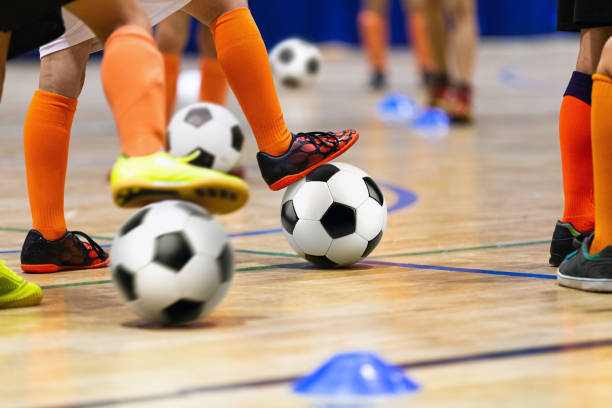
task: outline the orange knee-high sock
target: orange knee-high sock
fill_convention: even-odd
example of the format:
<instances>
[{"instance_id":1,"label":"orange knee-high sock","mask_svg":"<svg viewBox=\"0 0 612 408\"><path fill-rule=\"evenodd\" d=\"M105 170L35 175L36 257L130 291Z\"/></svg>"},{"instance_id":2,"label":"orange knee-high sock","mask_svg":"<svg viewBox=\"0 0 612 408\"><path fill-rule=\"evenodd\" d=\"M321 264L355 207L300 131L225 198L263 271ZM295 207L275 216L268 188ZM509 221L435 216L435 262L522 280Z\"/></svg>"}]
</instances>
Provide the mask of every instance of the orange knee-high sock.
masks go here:
<instances>
[{"instance_id":1,"label":"orange knee-high sock","mask_svg":"<svg viewBox=\"0 0 612 408\"><path fill-rule=\"evenodd\" d=\"M210 102L225 106L227 95L227 81L225 75L221 66L216 58L204 57L200 59L201 80L199 98L200 101Z\"/></svg>"},{"instance_id":2,"label":"orange knee-high sock","mask_svg":"<svg viewBox=\"0 0 612 408\"><path fill-rule=\"evenodd\" d=\"M166 115L163 59L151 35L143 28L136 26L123 26L112 33L105 45L105 51L101 67L102 83L117 125L123 153L128 156L143 156L162 150L165 143L165 133Z\"/></svg>"},{"instance_id":3,"label":"orange knee-high sock","mask_svg":"<svg viewBox=\"0 0 612 408\"><path fill-rule=\"evenodd\" d=\"M591 118L594 184L595 206L595 234L590 249L591 254L597 254L607 246L612 245L612 122L611 118L612 112L612 78L599 74L593 75L592 109Z\"/></svg>"},{"instance_id":4,"label":"orange knee-high sock","mask_svg":"<svg viewBox=\"0 0 612 408\"><path fill-rule=\"evenodd\" d=\"M238 8L222 15L215 20L210 27L215 43L218 59L229 83L253 131L260 151L273 155L280 155L288 149L291 141L291 136L284 121L277 95L266 49L256 24L248 8Z\"/></svg>"},{"instance_id":5,"label":"orange knee-high sock","mask_svg":"<svg viewBox=\"0 0 612 408\"><path fill-rule=\"evenodd\" d=\"M423 12L411 12L409 17L407 17L406 21L411 37L412 45L414 50L417 63L422 73L432 73L435 69L434 60L431 50L426 17Z\"/></svg>"},{"instance_id":6,"label":"orange knee-high sock","mask_svg":"<svg viewBox=\"0 0 612 408\"><path fill-rule=\"evenodd\" d=\"M377 12L369 10L364 10L359 13L358 18L358 24L361 41L364 47L366 55L371 66L374 71L385 72L388 66L388 29L387 20Z\"/></svg>"},{"instance_id":7,"label":"orange knee-high sock","mask_svg":"<svg viewBox=\"0 0 612 408\"><path fill-rule=\"evenodd\" d=\"M64 190L71 128L78 100L56 94L38 90L34 95L27 113L24 126L24 145L27 180L33 227L41 233L47 240L54 240L63 236L66 232L66 224L64 216Z\"/></svg>"},{"instance_id":8,"label":"orange knee-high sock","mask_svg":"<svg viewBox=\"0 0 612 408\"><path fill-rule=\"evenodd\" d=\"M163 53L164 69L165 74L166 116L166 121L169 122L171 118L174 109L176 98L178 78L180 70L181 54L173 54Z\"/></svg>"},{"instance_id":9,"label":"orange knee-high sock","mask_svg":"<svg viewBox=\"0 0 612 408\"><path fill-rule=\"evenodd\" d=\"M578 72L574 72L566 90L561 107L559 121L559 129L561 152L565 203L562 221L571 223L577 230L583 232L592 231L594 227L593 175L591 145L591 95L592 81L589 75Z\"/></svg>"}]
</instances>

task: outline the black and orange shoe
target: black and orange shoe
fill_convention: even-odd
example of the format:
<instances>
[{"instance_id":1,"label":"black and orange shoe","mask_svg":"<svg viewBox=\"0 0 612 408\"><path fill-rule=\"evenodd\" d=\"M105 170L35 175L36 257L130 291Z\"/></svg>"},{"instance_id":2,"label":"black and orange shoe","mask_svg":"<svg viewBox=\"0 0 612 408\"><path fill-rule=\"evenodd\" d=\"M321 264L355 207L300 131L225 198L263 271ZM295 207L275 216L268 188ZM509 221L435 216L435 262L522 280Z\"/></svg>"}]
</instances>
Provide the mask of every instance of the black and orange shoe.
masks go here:
<instances>
[{"instance_id":1,"label":"black and orange shoe","mask_svg":"<svg viewBox=\"0 0 612 408\"><path fill-rule=\"evenodd\" d=\"M273 156L263 152L257 152L257 159L261 174L271 190L280 190L299 180L321 165L330 161L348 150L359 139L359 133L353 129L336 132L313 132L292 134L292 142L286 153L279 156Z\"/></svg>"},{"instance_id":2,"label":"black and orange shoe","mask_svg":"<svg viewBox=\"0 0 612 408\"><path fill-rule=\"evenodd\" d=\"M23 245L21 253L21 268L24 272L33 273L48 273L66 270L85 269L104 267L109 263L110 257L96 242L83 232L77 231L67 231L63 237L52 241L45 239L39 231L32 229L28 234ZM78 237L83 237L87 242L81 241Z\"/></svg>"}]
</instances>

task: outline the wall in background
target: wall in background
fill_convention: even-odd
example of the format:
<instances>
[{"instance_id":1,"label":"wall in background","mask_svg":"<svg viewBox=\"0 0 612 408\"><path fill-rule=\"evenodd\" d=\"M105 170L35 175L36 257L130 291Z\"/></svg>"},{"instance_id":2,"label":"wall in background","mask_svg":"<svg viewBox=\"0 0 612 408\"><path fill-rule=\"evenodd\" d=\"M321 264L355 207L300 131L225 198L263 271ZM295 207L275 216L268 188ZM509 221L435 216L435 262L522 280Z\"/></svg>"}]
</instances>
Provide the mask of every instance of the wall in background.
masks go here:
<instances>
[{"instance_id":1,"label":"wall in background","mask_svg":"<svg viewBox=\"0 0 612 408\"><path fill-rule=\"evenodd\" d=\"M266 43L269 48L283 39L293 36L298 36L315 42L338 41L354 44L358 42L356 18L362 0L249 0L250 7ZM481 34L487 36L514 36L550 33L555 31L556 19L556 0L478 0L478 14ZM392 41L396 44L407 43L402 0L392 0L391 21ZM188 46L191 51L196 50L193 38Z\"/></svg>"}]
</instances>

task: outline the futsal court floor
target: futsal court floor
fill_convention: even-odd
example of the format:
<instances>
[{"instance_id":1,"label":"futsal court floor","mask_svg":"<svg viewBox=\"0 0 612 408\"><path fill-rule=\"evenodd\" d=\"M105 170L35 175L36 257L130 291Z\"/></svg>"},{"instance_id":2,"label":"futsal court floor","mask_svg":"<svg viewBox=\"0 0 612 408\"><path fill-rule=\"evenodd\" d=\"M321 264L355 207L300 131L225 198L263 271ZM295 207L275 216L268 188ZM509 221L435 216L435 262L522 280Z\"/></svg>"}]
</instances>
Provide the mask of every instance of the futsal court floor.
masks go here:
<instances>
[{"instance_id":1,"label":"futsal court floor","mask_svg":"<svg viewBox=\"0 0 612 408\"><path fill-rule=\"evenodd\" d=\"M269 192L260 178L254 159L255 143L250 137L243 158L253 195L246 207L237 213L218 218L232 238L236 253L236 276L227 298L211 316L185 327L163 328L146 323L125 306L111 285L108 269L27 276L45 289L41 307L0 311L0 407L309 407L313 401L291 394L292 381L310 372L336 352L370 350L402 368L422 389L404 399L380 401L378 406L455 407L605 407L612 401L612 296L560 288L554 279L555 269L547 265L549 238L563 207L557 125L561 97L575 61L578 40L572 36L535 39L486 42L480 50L477 72L477 123L454 129L445 139L416 134L402 124L389 125L376 118L374 107L382 96L367 91L365 62L357 51L334 46L325 50L326 65L318 85L311 91L279 93L288 124L295 131L327 130L356 127L362 138L341 160L360 166L382 185L390 211L384 240L367 261L348 269L322 270L310 266L295 255L278 229L281 192ZM92 61L73 130L65 203L69 228L85 231L108 246L114 233L133 211L118 209L112 203L105 177L119 152L115 128L99 82L99 60ZM30 225L21 136L25 110L38 81L36 61L10 63L0 115L2 191L0 247L8 265L18 270L20 246ZM418 97L420 90L410 54L400 49L393 52L392 90ZM184 69L195 68L196 60L188 60ZM238 114L238 106L233 99L229 107Z\"/></svg>"}]
</instances>

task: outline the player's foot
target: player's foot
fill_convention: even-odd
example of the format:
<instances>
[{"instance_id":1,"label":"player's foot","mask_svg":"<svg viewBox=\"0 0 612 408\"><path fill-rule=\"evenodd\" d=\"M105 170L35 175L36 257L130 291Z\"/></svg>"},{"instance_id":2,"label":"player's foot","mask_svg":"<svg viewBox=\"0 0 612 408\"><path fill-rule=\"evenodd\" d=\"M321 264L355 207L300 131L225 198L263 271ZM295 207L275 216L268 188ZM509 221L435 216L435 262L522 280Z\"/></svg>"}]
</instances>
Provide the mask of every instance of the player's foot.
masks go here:
<instances>
[{"instance_id":1,"label":"player's foot","mask_svg":"<svg viewBox=\"0 0 612 408\"><path fill-rule=\"evenodd\" d=\"M552 266L559 266L568 255L580 247L580 245L586 236L588 236L592 231L582 233L575 229L571 223L565 222L558 220L555 226L551 242L549 264Z\"/></svg>"},{"instance_id":2,"label":"player's foot","mask_svg":"<svg viewBox=\"0 0 612 408\"><path fill-rule=\"evenodd\" d=\"M580 248L566 258L561 264L558 269L557 274L558 281L560 285L587 291L600 292L612 292L612 246L605 247L600 253L593 255L588 252L594 235L590 234L582 243Z\"/></svg>"},{"instance_id":3,"label":"player's foot","mask_svg":"<svg viewBox=\"0 0 612 408\"><path fill-rule=\"evenodd\" d=\"M286 153L279 156L272 156L263 152L257 152L257 159L262 176L272 190L280 190L299 180L318 167L342 154L352 146L359 138L359 133L353 129L336 132L313 132L292 134L292 142Z\"/></svg>"},{"instance_id":4,"label":"player's foot","mask_svg":"<svg viewBox=\"0 0 612 408\"><path fill-rule=\"evenodd\" d=\"M449 81L447 76L434 73L429 75L427 83L427 105L430 107L435 107L446 110L447 108L447 104L446 95L448 94L449 86Z\"/></svg>"},{"instance_id":5,"label":"player's foot","mask_svg":"<svg viewBox=\"0 0 612 408\"><path fill-rule=\"evenodd\" d=\"M92 239L85 233L78 231L67 231L63 237L52 241L45 239L39 231L32 229L28 234L23 245L21 253L21 270L30 273L50 273L64 270L87 269L105 267L110 261L109 255ZM80 240L79 237L85 238L86 242Z\"/></svg>"},{"instance_id":6,"label":"player's foot","mask_svg":"<svg viewBox=\"0 0 612 408\"><path fill-rule=\"evenodd\" d=\"M31 282L24 280L5 265L4 261L0 260L0 308L12 308L38 305L41 301L42 297L42 292L39 286Z\"/></svg>"},{"instance_id":7,"label":"player's foot","mask_svg":"<svg viewBox=\"0 0 612 408\"><path fill-rule=\"evenodd\" d=\"M381 71L377 71L373 73L369 82L369 85L371 89L377 91L384 90L387 86L387 81L385 73Z\"/></svg>"},{"instance_id":8,"label":"player's foot","mask_svg":"<svg viewBox=\"0 0 612 408\"><path fill-rule=\"evenodd\" d=\"M123 156L119 157L114 166L111 175L111 185L113 197L116 204L121 207L140 207L155 202L168 199L179 199L192 202L203 207L212 213L221 214L233 212L244 206L249 196L249 187L244 181L237 177L214 170L189 164L199 152L183 157L175 157L166 152L159 152L148 156L127 158Z\"/></svg>"},{"instance_id":9,"label":"player's foot","mask_svg":"<svg viewBox=\"0 0 612 408\"><path fill-rule=\"evenodd\" d=\"M468 124L473 122L473 115L472 92L470 85L453 85L447 89L447 91L444 97L445 100L444 105L452 123L459 124Z\"/></svg>"}]
</instances>

